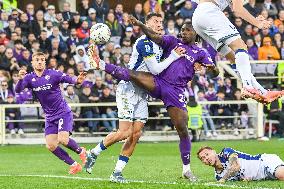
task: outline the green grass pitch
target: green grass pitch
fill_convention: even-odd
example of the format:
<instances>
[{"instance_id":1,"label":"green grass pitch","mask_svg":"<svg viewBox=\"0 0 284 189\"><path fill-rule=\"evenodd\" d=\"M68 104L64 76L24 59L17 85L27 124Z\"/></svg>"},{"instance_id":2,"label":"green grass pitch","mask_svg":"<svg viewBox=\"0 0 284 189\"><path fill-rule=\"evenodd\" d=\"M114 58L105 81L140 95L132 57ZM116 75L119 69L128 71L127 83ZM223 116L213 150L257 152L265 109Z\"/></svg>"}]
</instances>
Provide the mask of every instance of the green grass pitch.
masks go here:
<instances>
[{"instance_id":1,"label":"green grass pitch","mask_svg":"<svg viewBox=\"0 0 284 189\"><path fill-rule=\"evenodd\" d=\"M273 140L268 142L259 142L255 140L244 140L240 141L210 141L193 143L191 169L198 176L199 181L195 183L190 183L185 180L180 178L182 166L178 150L178 142L162 143L139 143L124 172L124 177L134 181L127 184L122 184L110 183L108 179L113 170L122 144L120 143L113 146L101 154L97 161L92 175L82 172L74 176L67 175L68 167L54 156L48 152L44 145L11 145L0 147L0 189L39 189L43 188L54 189L84 189L109 188L114 189L119 188L128 189L132 188L171 189L193 188L197 189L212 188L257 188L261 189L266 188L284 188L284 182L279 181L239 182L228 182L223 185L219 185L215 181L212 167L203 166L196 156L196 153L200 146L209 145L219 150L225 147L231 147L241 151L253 154L262 153L276 153L284 160L284 141ZM74 152L68 151L72 156L79 160L78 156ZM96 146L88 144L83 146L90 148Z\"/></svg>"}]
</instances>

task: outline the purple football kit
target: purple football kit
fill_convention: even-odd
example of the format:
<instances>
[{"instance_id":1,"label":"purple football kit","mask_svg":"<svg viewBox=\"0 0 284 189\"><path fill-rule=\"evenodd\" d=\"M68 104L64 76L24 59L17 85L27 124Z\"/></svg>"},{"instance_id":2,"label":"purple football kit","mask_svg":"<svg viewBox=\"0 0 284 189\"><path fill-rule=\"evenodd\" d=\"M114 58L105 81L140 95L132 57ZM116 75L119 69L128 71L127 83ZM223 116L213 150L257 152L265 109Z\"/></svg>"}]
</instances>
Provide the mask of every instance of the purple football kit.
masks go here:
<instances>
[{"instance_id":1,"label":"purple football kit","mask_svg":"<svg viewBox=\"0 0 284 189\"><path fill-rule=\"evenodd\" d=\"M45 135L56 134L61 131L66 131L71 132L73 128L73 116L70 108L62 95L59 84L64 83L76 84L76 77L71 77L59 71L51 69L46 69L43 73L41 77L39 77L33 72L26 75L23 79L18 82L15 89L16 93L20 93L22 91L26 88L30 88L38 99L45 113L46 120L45 127Z\"/></svg>"},{"instance_id":2,"label":"purple football kit","mask_svg":"<svg viewBox=\"0 0 284 189\"><path fill-rule=\"evenodd\" d=\"M155 90L150 93L151 96L161 99L164 103L166 107L177 107L187 112L186 107L185 93L188 81L191 81L195 73L194 68L194 63L198 62L204 65L214 65L214 64L209 54L204 50L200 48L195 45L189 45L184 43L176 37L172 36L164 35L162 39L162 43L160 45L164 50L163 54L163 58L168 57L173 49L178 46L178 47L182 47L186 50L186 54L182 57L170 64L170 66L158 75L154 75L155 85L156 85Z\"/></svg>"}]
</instances>

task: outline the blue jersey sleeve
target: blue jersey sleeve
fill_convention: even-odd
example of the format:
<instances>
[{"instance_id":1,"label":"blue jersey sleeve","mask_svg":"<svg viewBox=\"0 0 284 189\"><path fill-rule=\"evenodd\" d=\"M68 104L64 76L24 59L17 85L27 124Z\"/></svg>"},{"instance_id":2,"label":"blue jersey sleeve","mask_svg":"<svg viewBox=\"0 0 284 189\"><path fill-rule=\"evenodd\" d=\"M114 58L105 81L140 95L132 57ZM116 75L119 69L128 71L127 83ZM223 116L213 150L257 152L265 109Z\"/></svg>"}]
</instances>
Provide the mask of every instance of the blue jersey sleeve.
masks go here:
<instances>
[{"instance_id":1,"label":"blue jersey sleeve","mask_svg":"<svg viewBox=\"0 0 284 189\"><path fill-rule=\"evenodd\" d=\"M142 39L137 43L136 48L137 52L143 57L141 58L145 58L150 57L155 55L153 48L153 42L147 39Z\"/></svg>"},{"instance_id":2,"label":"blue jersey sleeve","mask_svg":"<svg viewBox=\"0 0 284 189\"><path fill-rule=\"evenodd\" d=\"M237 154L235 150L231 148L224 148L222 151L222 157L228 161L231 155L233 154Z\"/></svg>"}]
</instances>

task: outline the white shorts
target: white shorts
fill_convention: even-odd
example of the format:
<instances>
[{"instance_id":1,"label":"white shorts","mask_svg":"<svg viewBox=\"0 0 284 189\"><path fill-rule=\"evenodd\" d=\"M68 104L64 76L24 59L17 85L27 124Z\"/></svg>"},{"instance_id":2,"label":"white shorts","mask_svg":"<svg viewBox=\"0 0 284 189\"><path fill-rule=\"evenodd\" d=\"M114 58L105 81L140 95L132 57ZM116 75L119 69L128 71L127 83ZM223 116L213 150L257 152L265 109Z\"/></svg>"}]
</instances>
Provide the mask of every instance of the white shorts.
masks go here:
<instances>
[{"instance_id":1,"label":"white shorts","mask_svg":"<svg viewBox=\"0 0 284 189\"><path fill-rule=\"evenodd\" d=\"M228 45L235 40L241 38L240 34L236 28L223 13L220 8L213 3L209 2L205 2L198 5L193 15L192 20L192 24L194 29L200 37L201 37L206 41L214 48L223 55L227 55L231 50Z\"/></svg>"},{"instance_id":2,"label":"white shorts","mask_svg":"<svg viewBox=\"0 0 284 189\"><path fill-rule=\"evenodd\" d=\"M145 124L148 118L148 95L145 90L142 89L136 86L130 82L121 81L118 85L116 93L116 99L118 111L118 117L120 121L128 121L132 122L135 121L139 121Z\"/></svg>"},{"instance_id":3,"label":"white shorts","mask_svg":"<svg viewBox=\"0 0 284 189\"><path fill-rule=\"evenodd\" d=\"M276 179L275 174L276 169L281 166L284 166L284 162L282 161L278 155L272 154L263 154L262 153L261 158L260 170L263 176L264 177L260 179Z\"/></svg>"}]
</instances>

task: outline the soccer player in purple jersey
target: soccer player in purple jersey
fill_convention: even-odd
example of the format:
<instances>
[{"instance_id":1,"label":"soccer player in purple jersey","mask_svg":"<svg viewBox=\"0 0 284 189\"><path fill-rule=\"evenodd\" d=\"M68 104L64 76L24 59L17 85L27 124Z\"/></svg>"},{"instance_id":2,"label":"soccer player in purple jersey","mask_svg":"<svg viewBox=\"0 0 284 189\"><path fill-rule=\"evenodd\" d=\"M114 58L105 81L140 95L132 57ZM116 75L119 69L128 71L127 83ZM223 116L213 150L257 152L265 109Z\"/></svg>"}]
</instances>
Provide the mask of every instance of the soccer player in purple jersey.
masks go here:
<instances>
[{"instance_id":1,"label":"soccer player in purple jersey","mask_svg":"<svg viewBox=\"0 0 284 189\"><path fill-rule=\"evenodd\" d=\"M103 70L111 74L116 78L121 80L130 81L130 80L142 88L146 89L151 96L161 99L164 103L171 119L178 133L180 140L179 146L181 158L183 163L183 169L182 173L183 177L188 179L191 181L195 181L196 177L191 173L190 164L191 143L187 128L188 118L184 93L188 82L191 80L195 72L194 67L195 63L200 63L212 70L217 74L217 71L212 60L206 52L195 45L196 33L193 29L190 23L186 23L184 24L181 31L181 40L171 36L162 36L155 33L155 32L133 17L129 17L132 23L139 26L148 37L163 48L165 57L167 57L176 46L183 47L186 51L186 55L175 61L166 69L158 75L153 75L149 73L130 70L111 64L107 64L102 61L96 61L99 59L97 54L93 49L89 49L89 55L95 58L91 58L90 63L92 67ZM148 59L154 58L150 50L149 53Z\"/></svg>"},{"instance_id":2,"label":"soccer player in purple jersey","mask_svg":"<svg viewBox=\"0 0 284 189\"><path fill-rule=\"evenodd\" d=\"M83 81L86 75L85 73L81 73L77 78L73 78L59 71L51 69L46 69L46 61L45 56L42 52L37 52L32 55L32 61L31 61L34 71L28 74L27 75L25 70L20 70L19 73L20 80L18 82L15 89L16 93L20 93L22 91L26 88L30 88L38 99L45 113L45 131L46 147L56 156L70 166L69 174L75 174L83 169L80 164L73 160L65 150L58 145L61 144L75 152L79 154L80 158L84 164L86 160L86 152L85 148L81 147L71 138L69 138L69 135L72 130L73 124L73 116L70 108L67 103L64 99L61 93L60 87L60 83L81 84Z\"/></svg>"}]
</instances>

